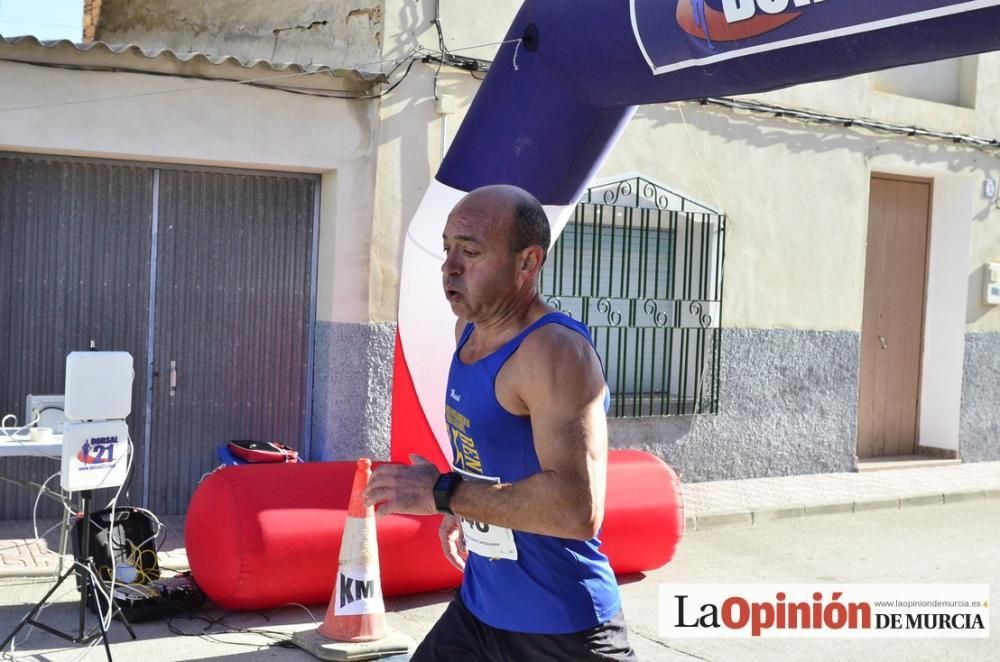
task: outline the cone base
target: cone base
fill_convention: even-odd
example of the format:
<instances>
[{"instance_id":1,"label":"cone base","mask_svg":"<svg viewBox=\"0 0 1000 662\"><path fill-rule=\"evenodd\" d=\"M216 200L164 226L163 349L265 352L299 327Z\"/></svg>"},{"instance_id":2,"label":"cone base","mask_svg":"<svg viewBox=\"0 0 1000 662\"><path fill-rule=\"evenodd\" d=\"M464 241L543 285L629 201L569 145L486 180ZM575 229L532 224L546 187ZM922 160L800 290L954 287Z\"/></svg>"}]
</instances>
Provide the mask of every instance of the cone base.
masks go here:
<instances>
[{"instance_id":1,"label":"cone base","mask_svg":"<svg viewBox=\"0 0 1000 662\"><path fill-rule=\"evenodd\" d=\"M413 639L399 632L389 632L384 638L373 641L352 643L335 641L320 635L317 628L312 630L296 632L291 639L294 644L321 660L342 661L350 661L371 660L392 655L409 653L416 647Z\"/></svg>"},{"instance_id":2,"label":"cone base","mask_svg":"<svg viewBox=\"0 0 1000 662\"><path fill-rule=\"evenodd\" d=\"M318 633L327 639L350 643L374 641L384 638L389 632L384 612L364 614L336 616L332 607L328 611L325 619L318 629Z\"/></svg>"}]
</instances>

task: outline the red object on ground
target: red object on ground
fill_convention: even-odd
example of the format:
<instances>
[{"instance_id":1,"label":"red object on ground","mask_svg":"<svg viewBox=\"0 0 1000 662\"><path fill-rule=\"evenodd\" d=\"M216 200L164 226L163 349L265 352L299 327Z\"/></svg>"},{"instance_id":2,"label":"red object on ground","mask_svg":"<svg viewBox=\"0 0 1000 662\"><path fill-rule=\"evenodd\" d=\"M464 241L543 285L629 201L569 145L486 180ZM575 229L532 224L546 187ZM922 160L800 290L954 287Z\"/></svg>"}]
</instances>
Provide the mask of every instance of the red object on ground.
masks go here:
<instances>
[{"instance_id":1,"label":"red object on ground","mask_svg":"<svg viewBox=\"0 0 1000 662\"><path fill-rule=\"evenodd\" d=\"M661 567L671 560L684 531L684 516L681 484L675 472L659 458L639 450L611 450L609 454L605 515L600 533L601 551L607 555L614 571L619 575L646 571Z\"/></svg>"},{"instance_id":2,"label":"red object on ground","mask_svg":"<svg viewBox=\"0 0 1000 662\"><path fill-rule=\"evenodd\" d=\"M228 443L227 447L230 453L236 457L250 463L293 462L298 462L298 452L284 444L280 442L264 442L248 440L236 440Z\"/></svg>"},{"instance_id":3,"label":"red object on ground","mask_svg":"<svg viewBox=\"0 0 1000 662\"><path fill-rule=\"evenodd\" d=\"M193 576L204 593L219 606L232 610L269 609L292 602L314 604L327 603L334 588L338 552L343 532L356 462L328 462L322 463L245 465L224 467L209 475L197 488L187 512L185 543ZM607 554L616 573L623 574L655 569L670 561L682 534L684 520L679 482L673 471L659 459L640 451L615 450L609 453L607 501L602 534L602 550ZM437 533L440 517L391 515L376 521L383 596L403 595L456 587L462 576L444 558Z\"/></svg>"}]
</instances>

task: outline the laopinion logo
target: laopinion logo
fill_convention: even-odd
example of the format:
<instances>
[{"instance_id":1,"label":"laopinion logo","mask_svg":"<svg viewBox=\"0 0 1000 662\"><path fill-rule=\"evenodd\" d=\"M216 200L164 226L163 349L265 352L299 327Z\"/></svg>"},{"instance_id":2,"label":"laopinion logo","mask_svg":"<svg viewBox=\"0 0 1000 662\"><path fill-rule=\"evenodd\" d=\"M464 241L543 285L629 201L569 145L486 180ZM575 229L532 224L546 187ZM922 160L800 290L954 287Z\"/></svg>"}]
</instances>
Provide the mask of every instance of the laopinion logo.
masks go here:
<instances>
[{"instance_id":1,"label":"laopinion logo","mask_svg":"<svg viewBox=\"0 0 1000 662\"><path fill-rule=\"evenodd\" d=\"M714 42L726 42L748 39L768 33L796 19L801 15L801 11L787 11L792 8L818 3L825 0L677 0L676 20L685 33L706 41L711 48Z\"/></svg>"}]
</instances>

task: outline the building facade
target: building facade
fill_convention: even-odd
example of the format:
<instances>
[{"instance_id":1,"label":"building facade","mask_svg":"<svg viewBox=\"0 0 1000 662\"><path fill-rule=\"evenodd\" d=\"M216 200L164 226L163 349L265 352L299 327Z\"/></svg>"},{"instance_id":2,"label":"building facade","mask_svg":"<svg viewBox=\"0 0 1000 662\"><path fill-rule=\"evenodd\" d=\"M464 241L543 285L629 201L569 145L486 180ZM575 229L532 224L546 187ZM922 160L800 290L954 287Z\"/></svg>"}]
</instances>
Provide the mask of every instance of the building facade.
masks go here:
<instances>
[{"instance_id":1,"label":"building facade","mask_svg":"<svg viewBox=\"0 0 1000 662\"><path fill-rule=\"evenodd\" d=\"M141 220L143 241L80 252L80 264L135 251L135 264L81 279L136 282L133 352L146 364L133 398L143 411L130 422L143 467L142 499L163 512L182 512L199 475L214 468L217 443L246 435L282 439L318 460L388 456L390 398L402 244L407 225L477 91L519 2L501 0L472 11L456 0L273 3L103 0L89 4L90 48L7 40L0 55L0 84L17 104L4 104L0 136L6 191L94 200L107 175L134 193L136 207L123 217ZM709 412L623 410L609 421L612 446L647 449L691 481L854 470L859 463L893 456L1000 460L1000 397L991 388L1000 378L1000 312L983 298L990 263L1000 262L1000 148L963 137L1000 137L1000 55L988 54L731 99L641 107L602 168L595 185L647 181L725 220L724 245L715 243L720 283L711 351L688 361L688 374L701 374L710 356L715 403ZM51 345L46 374L6 385L4 411L21 409L25 392L59 387L58 355L100 334L104 323L88 322ZM52 249L24 233L33 217L85 218L84 204L46 213L22 195L4 213L21 224L17 241L37 253ZM30 290L10 272L6 275L9 304L30 317L29 293L49 291L43 282ZM241 264L300 265L255 287ZM666 352L654 339L623 379L656 396L657 384L635 374L650 352ZM614 213L657 213L656 195L618 204ZM23 516L28 499L5 494L4 516ZM219 283L241 283L266 297L235 296ZM75 292L91 303L68 303L88 311L107 288ZM207 335L216 343L183 357L179 350ZM113 216L124 207L110 196L93 214ZM302 235L277 252L268 249L291 228ZM657 238L677 256L684 242L676 234ZM164 234L183 220L192 226L183 240ZM266 306L297 291L289 311ZM43 460L23 460L23 472L40 471ZM176 394L158 379L176 371ZM643 395L619 386L622 402ZM267 216L256 236L247 222ZM581 262L571 266L591 273L600 265ZM26 350L7 344L8 361ZM128 343L112 333L100 345ZM236 332L270 327L270 336ZM229 362L207 360L229 352Z\"/></svg>"},{"instance_id":2,"label":"building facade","mask_svg":"<svg viewBox=\"0 0 1000 662\"><path fill-rule=\"evenodd\" d=\"M1000 458L1000 402L986 385L995 383L1000 363L992 357L1000 338L1000 311L983 300L989 265L1000 258L997 192L1000 124L1000 56L991 53L746 96L733 103L697 102L641 107L598 174L601 182L620 181L639 174L723 213L727 218L718 413L708 415L619 417L609 421L613 446L645 449L663 458L689 481L854 470L860 463L894 456L994 460ZM428 65L410 76L381 108L382 134L394 136L380 146L371 286L372 321L392 323L398 284L399 238L479 84L474 73ZM464 48L498 42L520 3L490 3L490 11L468 14L459 3L441 2L438 15L446 47L461 56L492 60L496 47ZM429 19L421 30L391 20L414 14L387 10L386 54L398 57L417 45L436 50L435 3L400 3L401 7L421 6ZM455 114L439 113L442 95L458 102ZM958 141L957 136L983 137L986 141Z\"/></svg>"}]
</instances>

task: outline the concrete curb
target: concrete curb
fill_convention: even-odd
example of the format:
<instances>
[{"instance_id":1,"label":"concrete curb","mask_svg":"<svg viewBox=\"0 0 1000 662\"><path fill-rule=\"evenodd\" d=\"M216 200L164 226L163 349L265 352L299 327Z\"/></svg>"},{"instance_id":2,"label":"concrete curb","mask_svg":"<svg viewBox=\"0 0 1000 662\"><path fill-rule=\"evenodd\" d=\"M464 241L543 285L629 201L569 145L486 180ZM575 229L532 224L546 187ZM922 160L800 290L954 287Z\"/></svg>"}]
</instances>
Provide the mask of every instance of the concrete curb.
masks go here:
<instances>
[{"instance_id":1,"label":"concrete curb","mask_svg":"<svg viewBox=\"0 0 1000 662\"><path fill-rule=\"evenodd\" d=\"M685 519L685 532L715 529L722 527L754 526L776 521L811 516L856 513L880 509L896 509L935 505L942 505L1000 498L1000 489L973 489L944 492L920 493L899 497L882 497L862 499L855 501L834 501L782 506L689 513Z\"/></svg>"}]
</instances>

